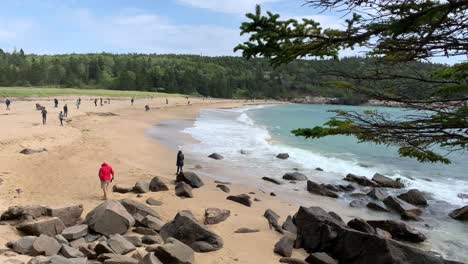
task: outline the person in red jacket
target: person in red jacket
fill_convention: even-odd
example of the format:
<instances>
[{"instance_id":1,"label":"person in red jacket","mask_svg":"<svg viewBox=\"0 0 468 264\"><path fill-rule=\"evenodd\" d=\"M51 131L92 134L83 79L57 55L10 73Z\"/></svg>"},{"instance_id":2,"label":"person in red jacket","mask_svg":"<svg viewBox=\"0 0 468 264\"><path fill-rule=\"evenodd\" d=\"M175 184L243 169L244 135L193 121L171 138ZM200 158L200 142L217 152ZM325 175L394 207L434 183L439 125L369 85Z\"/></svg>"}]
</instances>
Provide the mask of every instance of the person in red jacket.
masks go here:
<instances>
[{"instance_id":1,"label":"person in red jacket","mask_svg":"<svg viewBox=\"0 0 468 264\"><path fill-rule=\"evenodd\" d=\"M113 181L114 177L114 172L112 168L105 162L103 162L99 171L99 176L101 183L101 187L103 191L104 195L104 199L107 200L107 194L109 183Z\"/></svg>"}]
</instances>

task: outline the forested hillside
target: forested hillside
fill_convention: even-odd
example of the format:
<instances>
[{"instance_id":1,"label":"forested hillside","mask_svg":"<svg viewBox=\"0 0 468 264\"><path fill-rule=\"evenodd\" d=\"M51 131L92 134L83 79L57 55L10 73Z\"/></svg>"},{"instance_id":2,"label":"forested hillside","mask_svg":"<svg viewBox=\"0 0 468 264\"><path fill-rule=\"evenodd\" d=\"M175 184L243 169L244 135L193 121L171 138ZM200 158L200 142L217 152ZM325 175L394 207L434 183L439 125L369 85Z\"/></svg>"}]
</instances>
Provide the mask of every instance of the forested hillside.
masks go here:
<instances>
[{"instance_id":1,"label":"forested hillside","mask_svg":"<svg viewBox=\"0 0 468 264\"><path fill-rule=\"evenodd\" d=\"M339 61L327 60L301 60L273 69L267 60L261 59L246 60L239 57L207 57L192 55L121 54L110 54L106 53L96 54L38 55L26 55L23 51L8 53L0 49L0 86L45 86L112 89L119 90L160 91L170 93L198 94L204 96L233 98L289 98L306 95L350 98L360 96L330 84L339 81L353 82L354 80L328 75L329 70L360 74L375 68L374 62L370 59L358 58L346 58ZM414 63L410 66L415 72L428 74L443 66L427 63ZM420 91L416 89L415 96L426 96L427 89ZM390 72L400 71L387 64L384 68ZM386 88L384 87L368 87L372 88Z\"/></svg>"}]
</instances>

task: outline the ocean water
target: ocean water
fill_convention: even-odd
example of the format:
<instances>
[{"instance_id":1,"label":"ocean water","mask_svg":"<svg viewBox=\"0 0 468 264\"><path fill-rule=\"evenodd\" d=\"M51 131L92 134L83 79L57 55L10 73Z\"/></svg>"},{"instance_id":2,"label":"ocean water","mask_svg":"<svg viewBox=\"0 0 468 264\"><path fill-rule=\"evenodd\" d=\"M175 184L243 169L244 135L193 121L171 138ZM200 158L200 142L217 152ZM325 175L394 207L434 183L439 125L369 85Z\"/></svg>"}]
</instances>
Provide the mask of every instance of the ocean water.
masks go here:
<instances>
[{"instance_id":1,"label":"ocean water","mask_svg":"<svg viewBox=\"0 0 468 264\"><path fill-rule=\"evenodd\" d=\"M311 105L280 105L276 106L256 106L231 109L214 109L202 110L193 125L182 130L190 135L199 143L183 145L184 150L191 157L204 157L196 162L214 163L205 157L214 152L221 154L226 158L219 163L226 173L216 175L220 180L226 175L231 175L231 180L254 185L263 176L280 179L284 173L299 170L313 180L322 183L343 184L342 178L348 173L370 177L377 172L393 178L401 178L408 188L402 190L389 190L390 193L396 195L414 187L425 192L429 203L422 216L425 222L411 222L430 237L430 245L424 249L437 251L452 259L468 261L468 223L452 220L447 214L452 210L468 204L468 200L463 200L458 194L468 194L468 155L464 153L453 153L448 157L453 161L451 165L420 163L413 159L399 157L396 148L366 143L359 143L353 137L337 136L314 140L310 140L295 136L290 133L292 129L321 125L334 115L328 111L337 109L357 111L376 109L397 117L403 115L407 110L395 108L351 106ZM293 195L295 191L305 191L305 183L274 186L274 191ZM286 151L291 157L287 160L278 160L275 155ZM338 203L349 203L351 197L343 196ZM388 214L380 217L395 219L394 215ZM300 205L305 196L297 196ZM317 171L318 166L323 172Z\"/></svg>"}]
</instances>

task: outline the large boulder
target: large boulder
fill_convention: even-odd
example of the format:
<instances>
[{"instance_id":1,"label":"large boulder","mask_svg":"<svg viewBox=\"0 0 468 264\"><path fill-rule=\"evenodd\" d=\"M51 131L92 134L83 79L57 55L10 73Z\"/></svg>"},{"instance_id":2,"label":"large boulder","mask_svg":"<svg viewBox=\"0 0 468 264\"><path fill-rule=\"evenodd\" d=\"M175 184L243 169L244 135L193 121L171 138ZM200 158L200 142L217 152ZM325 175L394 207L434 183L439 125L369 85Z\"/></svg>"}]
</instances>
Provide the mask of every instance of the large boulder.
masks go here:
<instances>
[{"instance_id":1,"label":"large boulder","mask_svg":"<svg viewBox=\"0 0 468 264\"><path fill-rule=\"evenodd\" d=\"M61 235L66 239L69 241L73 240L86 236L88 233L88 226L86 225L79 225L70 227L64 229Z\"/></svg>"},{"instance_id":2,"label":"large boulder","mask_svg":"<svg viewBox=\"0 0 468 264\"><path fill-rule=\"evenodd\" d=\"M378 173L376 173L371 180L377 183L382 187L393 188L403 188L404 186L404 184L398 181L392 179L388 177Z\"/></svg>"},{"instance_id":3,"label":"large boulder","mask_svg":"<svg viewBox=\"0 0 468 264\"><path fill-rule=\"evenodd\" d=\"M280 153L276 155L276 158L285 160L289 158L289 154L287 153Z\"/></svg>"},{"instance_id":4,"label":"large boulder","mask_svg":"<svg viewBox=\"0 0 468 264\"><path fill-rule=\"evenodd\" d=\"M426 239L425 235L412 228L401 222L390 220L374 220L366 222L374 228L378 228L386 231L390 233L393 238L400 240L417 243L425 241Z\"/></svg>"},{"instance_id":5,"label":"large boulder","mask_svg":"<svg viewBox=\"0 0 468 264\"><path fill-rule=\"evenodd\" d=\"M284 174L282 178L286 180L303 181L304 181L308 180L307 176L299 172L292 172Z\"/></svg>"},{"instance_id":6,"label":"large boulder","mask_svg":"<svg viewBox=\"0 0 468 264\"><path fill-rule=\"evenodd\" d=\"M141 193L146 193L150 191L150 186L148 182L142 181L138 181L133 188L133 191L136 193L143 194Z\"/></svg>"},{"instance_id":7,"label":"large boulder","mask_svg":"<svg viewBox=\"0 0 468 264\"><path fill-rule=\"evenodd\" d=\"M34 240L33 247L34 251L38 253L39 254L47 256L52 256L58 254L62 246L56 239L45 235L41 235L36 239Z\"/></svg>"},{"instance_id":8,"label":"large boulder","mask_svg":"<svg viewBox=\"0 0 468 264\"><path fill-rule=\"evenodd\" d=\"M380 186L375 182L371 180L364 176L358 176L350 173L346 175L346 177L342 180L344 180L356 183L363 186L378 187Z\"/></svg>"},{"instance_id":9,"label":"large boulder","mask_svg":"<svg viewBox=\"0 0 468 264\"><path fill-rule=\"evenodd\" d=\"M31 206L12 206L10 207L1 215L0 220L4 221L15 220L23 220L33 218L38 218L45 215L46 213L46 208L42 206L37 205L33 205Z\"/></svg>"},{"instance_id":10,"label":"large boulder","mask_svg":"<svg viewBox=\"0 0 468 264\"><path fill-rule=\"evenodd\" d=\"M398 198L408 203L419 206L426 206L428 205L427 201L424 196L422 192L416 189L412 189L407 192L399 195L398 194Z\"/></svg>"},{"instance_id":11,"label":"large boulder","mask_svg":"<svg viewBox=\"0 0 468 264\"><path fill-rule=\"evenodd\" d=\"M213 208L209 208L205 209L205 217L204 224L207 225L212 225L217 224L226 220L230 215L230 210L225 209Z\"/></svg>"},{"instance_id":12,"label":"large boulder","mask_svg":"<svg viewBox=\"0 0 468 264\"><path fill-rule=\"evenodd\" d=\"M325 196L333 198L337 198L340 197L336 193L332 191L320 184L316 183L312 181L307 181L307 190L311 193L318 195Z\"/></svg>"},{"instance_id":13,"label":"large boulder","mask_svg":"<svg viewBox=\"0 0 468 264\"><path fill-rule=\"evenodd\" d=\"M174 219L163 226L160 231L161 237L166 241L169 237L173 237L189 246L197 252L206 252L220 250L223 246L223 241L221 237L210 230L205 226L197 222L193 215L188 211L181 211L176 215Z\"/></svg>"},{"instance_id":14,"label":"large boulder","mask_svg":"<svg viewBox=\"0 0 468 264\"><path fill-rule=\"evenodd\" d=\"M116 254L120 254L123 255L128 253L136 249L134 245L129 241L119 234L114 234L116 235L111 235L107 241L108 244Z\"/></svg>"},{"instance_id":15,"label":"large boulder","mask_svg":"<svg viewBox=\"0 0 468 264\"><path fill-rule=\"evenodd\" d=\"M176 182L184 182L188 184L192 187L195 188L199 188L203 186L204 184L202 180L198 177L198 175L192 172L182 172L178 174L176 178Z\"/></svg>"},{"instance_id":16,"label":"large boulder","mask_svg":"<svg viewBox=\"0 0 468 264\"><path fill-rule=\"evenodd\" d=\"M250 200L250 196L246 194L239 194L241 195L229 196L228 195L227 200L230 200L244 205L248 207L251 207L252 201Z\"/></svg>"},{"instance_id":17,"label":"large boulder","mask_svg":"<svg viewBox=\"0 0 468 264\"><path fill-rule=\"evenodd\" d=\"M21 231L27 235L32 235L39 236L42 234L52 237L57 236L55 235L60 234L66 228L62 221L57 217L51 217L49 218L44 218L36 220L32 220L24 222L18 225L17 229Z\"/></svg>"},{"instance_id":18,"label":"large boulder","mask_svg":"<svg viewBox=\"0 0 468 264\"><path fill-rule=\"evenodd\" d=\"M119 201L127 211L132 215L138 214L144 217L148 215L155 216L153 217L161 218L159 214L152 208L145 204L131 199L123 199Z\"/></svg>"},{"instance_id":19,"label":"large boulder","mask_svg":"<svg viewBox=\"0 0 468 264\"><path fill-rule=\"evenodd\" d=\"M193 198L192 187L188 184L184 182L178 182L175 187L175 194L180 197L191 198Z\"/></svg>"},{"instance_id":20,"label":"large boulder","mask_svg":"<svg viewBox=\"0 0 468 264\"><path fill-rule=\"evenodd\" d=\"M144 217L142 221L143 226L154 230L159 232L161 228L165 223L160 219L150 215L148 215Z\"/></svg>"},{"instance_id":21,"label":"large boulder","mask_svg":"<svg viewBox=\"0 0 468 264\"><path fill-rule=\"evenodd\" d=\"M217 153L213 153L207 157L217 160L221 160L225 158L221 155Z\"/></svg>"},{"instance_id":22,"label":"large boulder","mask_svg":"<svg viewBox=\"0 0 468 264\"><path fill-rule=\"evenodd\" d=\"M378 188L375 188L366 194L370 197L376 200L382 201L388 196L386 192Z\"/></svg>"},{"instance_id":23,"label":"large boulder","mask_svg":"<svg viewBox=\"0 0 468 264\"><path fill-rule=\"evenodd\" d=\"M283 257L291 257L294 246L294 240L289 236L284 236L275 244L274 249L274 253L275 253Z\"/></svg>"},{"instance_id":24,"label":"large boulder","mask_svg":"<svg viewBox=\"0 0 468 264\"><path fill-rule=\"evenodd\" d=\"M67 227L75 225L81 221L81 216L83 212L83 205L75 205L77 206L72 206L57 208L47 208L46 213L48 216L52 217L56 217L60 218L65 225Z\"/></svg>"},{"instance_id":25,"label":"large boulder","mask_svg":"<svg viewBox=\"0 0 468 264\"><path fill-rule=\"evenodd\" d=\"M467 221L468 219L468 205L461 208L453 210L449 215L450 217L454 219L459 220Z\"/></svg>"},{"instance_id":26,"label":"large boulder","mask_svg":"<svg viewBox=\"0 0 468 264\"><path fill-rule=\"evenodd\" d=\"M406 213L414 213L412 214L418 215L422 214L422 210L421 209L406 202L398 198L391 196L389 196L383 201L386 206L395 210L401 214Z\"/></svg>"},{"instance_id":27,"label":"large boulder","mask_svg":"<svg viewBox=\"0 0 468 264\"><path fill-rule=\"evenodd\" d=\"M85 222L90 229L98 233L108 236L115 234L125 234L129 229L129 228L135 224L135 220L132 216L121 203L115 200L110 200L101 204L90 212L87 214Z\"/></svg>"},{"instance_id":28,"label":"large boulder","mask_svg":"<svg viewBox=\"0 0 468 264\"><path fill-rule=\"evenodd\" d=\"M35 236L25 236L15 241L9 242L8 241L7 246L10 248L15 252L20 254L33 256L38 254L38 252L34 250L33 245L35 241L38 238Z\"/></svg>"},{"instance_id":29,"label":"large boulder","mask_svg":"<svg viewBox=\"0 0 468 264\"><path fill-rule=\"evenodd\" d=\"M163 263L174 264L191 264L195 263L194 252L190 247L174 238L168 237L164 245L159 246L154 253L157 258Z\"/></svg>"},{"instance_id":30,"label":"large boulder","mask_svg":"<svg viewBox=\"0 0 468 264\"><path fill-rule=\"evenodd\" d=\"M289 233L295 234L297 233L297 229L295 224L294 224L291 216L288 216L282 226L282 228L286 231L291 232Z\"/></svg>"},{"instance_id":31,"label":"large boulder","mask_svg":"<svg viewBox=\"0 0 468 264\"><path fill-rule=\"evenodd\" d=\"M167 185L158 177L156 175L151 181L149 185L149 188L151 192L168 191L169 189Z\"/></svg>"}]
</instances>

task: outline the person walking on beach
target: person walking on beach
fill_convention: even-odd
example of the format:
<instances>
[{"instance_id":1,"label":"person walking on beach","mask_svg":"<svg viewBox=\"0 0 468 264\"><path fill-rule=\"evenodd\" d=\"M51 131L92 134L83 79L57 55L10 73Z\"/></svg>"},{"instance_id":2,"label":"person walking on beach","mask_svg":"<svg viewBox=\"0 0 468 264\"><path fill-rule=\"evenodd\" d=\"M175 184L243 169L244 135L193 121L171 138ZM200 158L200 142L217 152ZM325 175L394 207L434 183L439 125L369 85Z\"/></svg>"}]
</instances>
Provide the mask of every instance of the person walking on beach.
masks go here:
<instances>
[{"instance_id":1,"label":"person walking on beach","mask_svg":"<svg viewBox=\"0 0 468 264\"><path fill-rule=\"evenodd\" d=\"M63 108L64 116L64 117L68 117L68 107L66 103Z\"/></svg>"},{"instance_id":2,"label":"person walking on beach","mask_svg":"<svg viewBox=\"0 0 468 264\"><path fill-rule=\"evenodd\" d=\"M97 108L97 103L98 99L96 98L95 97L94 102L94 103Z\"/></svg>"},{"instance_id":3,"label":"person walking on beach","mask_svg":"<svg viewBox=\"0 0 468 264\"><path fill-rule=\"evenodd\" d=\"M60 125L63 126L63 121L65 117L64 116L63 112L61 111L60 110L59 116L58 116L60 121Z\"/></svg>"},{"instance_id":4,"label":"person walking on beach","mask_svg":"<svg viewBox=\"0 0 468 264\"><path fill-rule=\"evenodd\" d=\"M103 106L103 100L104 99L100 98L100 106Z\"/></svg>"},{"instance_id":5,"label":"person walking on beach","mask_svg":"<svg viewBox=\"0 0 468 264\"><path fill-rule=\"evenodd\" d=\"M166 106L168 103L168 99L166 97Z\"/></svg>"},{"instance_id":6,"label":"person walking on beach","mask_svg":"<svg viewBox=\"0 0 468 264\"><path fill-rule=\"evenodd\" d=\"M101 188L103 191L105 201L106 199L107 201L107 195L109 183L113 181L114 177L114 172L111 166L110 166L105 162L103 162L99 171L99 176L101 184Z\"/></svg>"},{"instance_id":7,"label":"person walking on beach","mask_svg":"<svg viewBox=\"0 0 468 264\"><path fill-rule=\"evenodd\" d=\"M145 105L145 111L149 111L150 109L149 105Z\"/></svg>"},{"instance_id":8,"label":"person walking on beach","mask_svg":"<svg viewBox=\"0 0 468 264\"><path fill-rule=\"evenodd\" d=\"M10 99L7 98L6 100L5 98L6 110L10 110L10 106L11 102Z\"/></svg>"},{"instance_id":9,"label":"person walking on beach","mask_svg":"<svg viewBox=\"0 0 468 264\"><path fill-rule=\"evenodd\" d=\"M134 102L134 97L132 97L131 100L131 106L133 106Z\"/></svg>"},{"instance_id":10,"label":"person walking on beach","mask_svg":"<svg viewBox=\"0 0 468 264\"><path fill-rule=\"evenodd\" d=\"M47 111L45 107L43 107L42 111L41 109L42 119L43 125L46 125L47 113Z\"/></svg>"},{"instance_id":11,"label":"person walking on beach","mask_svg":"<svg viewBox=\"0 0 468 264\"><path fill-rule=\"evenodd\" d=\"M55 98L54 101L54 107L57 108L58 108L58 105L59 103L57 98Z\"/></svg>"},{"instance_id":12,"label":"person walking on beach","mask_svg":"<svg viewBox=\"0 0 468 264\"><path fill-rule=\"evenodd\" d=\"M79 109L81 102L81 98L78 98L76 102L76 106L78 110Z\"/></svg>"},{"instance_id":13,"label":"person walking on beach","mask_svg":"<svg viewBox=\"0 0 468 264\"><path fill-rule=\"evenodd\" d=\"M178 153L177 154L177 159L176 163L177 169L177 173L175 174L179 175L178 174L183 172L184 160L184 153L183 155L182 150L179 149Z\"/></svg>"}]
</instances>

